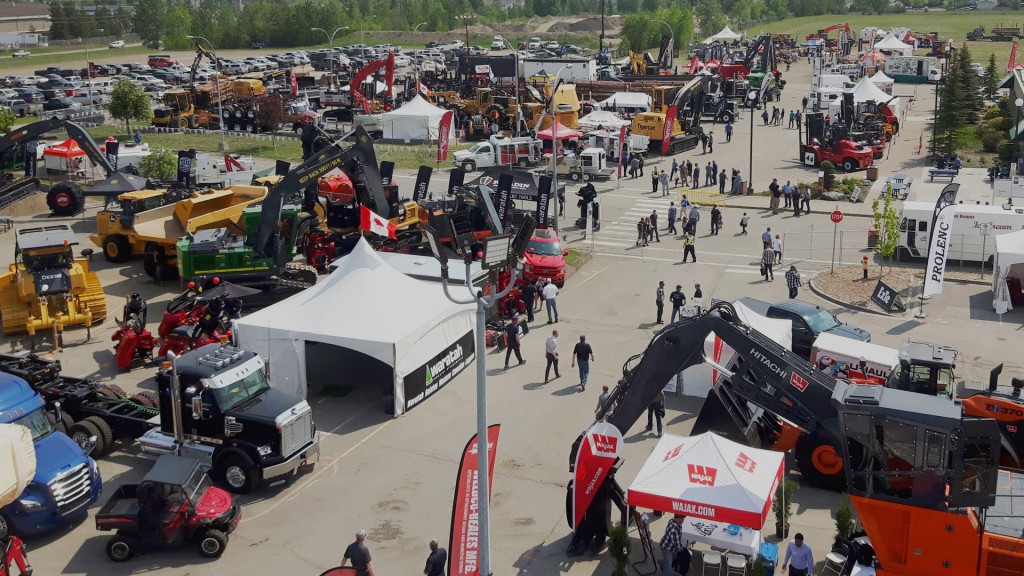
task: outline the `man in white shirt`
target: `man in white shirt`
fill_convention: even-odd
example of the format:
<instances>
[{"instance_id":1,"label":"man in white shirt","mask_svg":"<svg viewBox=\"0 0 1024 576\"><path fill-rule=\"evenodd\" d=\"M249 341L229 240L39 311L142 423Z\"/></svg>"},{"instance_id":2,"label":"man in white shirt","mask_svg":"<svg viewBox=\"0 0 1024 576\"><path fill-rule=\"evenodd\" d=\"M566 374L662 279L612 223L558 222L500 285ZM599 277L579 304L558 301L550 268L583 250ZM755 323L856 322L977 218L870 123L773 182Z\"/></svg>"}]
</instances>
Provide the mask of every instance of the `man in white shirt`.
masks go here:
<instances>
[{"instance_id":1,"label":"man in white shirt","mask_svg":"<svg viewBox=\"0 0 1024 576\"><path fill-rule=\"evenodd\" d=\"M542 294L546 305L548 317L548 324L554 323L558 323L558 315L556 299L559 293L557 286L553 284L549 278L548 278L542 291Z\"/></svg>"},{"instance_id":2,"label":"man in white shirt","mask_svg":"<svg viewBox=\"0 0 1024 576\"><path fill-rule=\"evenodd\" d=\"M544 381L546 384L549 380L550 369L554 366L555 378L560 378L558 363L557 338L559 334L557 330L553 330L551 335L546 341L545 346L547 363L545 370L545 377Z\"/></svg>"},{"instance_id":3,"label":"man in white shirt","mask_svg":"<svg viewBox=\"0 0 1024 576\"><path fill-rule=\"evenodd\" d=\"M792 542L788 543L785 556L784 561L780 568L784 572L789 567L788 576L807 576L811 574L814 566L813 552L808 545L804 544L802 533L796 533Z\"/></svg>"}]
</instances>

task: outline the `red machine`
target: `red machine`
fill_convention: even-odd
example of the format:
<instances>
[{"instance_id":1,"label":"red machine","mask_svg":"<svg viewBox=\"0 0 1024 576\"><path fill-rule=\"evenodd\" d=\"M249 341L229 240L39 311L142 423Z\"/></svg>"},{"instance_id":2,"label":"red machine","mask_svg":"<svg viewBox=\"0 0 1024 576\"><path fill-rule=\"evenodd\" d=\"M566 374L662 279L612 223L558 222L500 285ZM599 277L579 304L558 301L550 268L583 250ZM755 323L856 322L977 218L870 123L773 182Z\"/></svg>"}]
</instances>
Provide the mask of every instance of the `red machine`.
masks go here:
<instances>
[{"instance_id":1,"label":"red machine","mask_svg":"<svg viewBox=\"0 0 1024 576\"><path fill-rule=\"evenodd\" d=\"M131 313L122 321L115 319L120 327L111 338L116 342L114 348L118 369L129 370L136 359L140 359L143 363L153 360L153 352L157 345L157 341L136 314Z\"/></svg>"},{"instance_id":2,"label":"red machine","mask_svg":"<svg viewBox=\"0 0 1024 576\"><path fill-rule=\"evenodd\" d=\"M26 549L24 543L17 536L10 535L0 541L0 547L2 547L2 556L0 556L0 576L13 576L11 569L12 565L17 565L21 576L32 576L33 570L28 560Z\"/></svg>"},{"instance_id":3,"label":"red machine","mask_svg":"<svg viewBox=\"0 0 1024 576\"><path fill-rule=\"evenodd\" d=\"M319 183L319 194L333 202L337 203L352 204L357 199L357 193L350 177L342 172L329 178L321 179Z\"/></svg>"},{"instance_id":4,"label":"red machine","mask_svg":"<svg viewBox=\"0 0 1024 576\"><path fill-rule=\"evenodd\" d=\"M841 140L835 143L830 147L815 139L802 147L802 161L809 166L819 166L822 162L827 161L842 167L844 171L849 172L866 169L871 166L874 155L873 149L849 140Z\"/></svg>"}]
</instances>

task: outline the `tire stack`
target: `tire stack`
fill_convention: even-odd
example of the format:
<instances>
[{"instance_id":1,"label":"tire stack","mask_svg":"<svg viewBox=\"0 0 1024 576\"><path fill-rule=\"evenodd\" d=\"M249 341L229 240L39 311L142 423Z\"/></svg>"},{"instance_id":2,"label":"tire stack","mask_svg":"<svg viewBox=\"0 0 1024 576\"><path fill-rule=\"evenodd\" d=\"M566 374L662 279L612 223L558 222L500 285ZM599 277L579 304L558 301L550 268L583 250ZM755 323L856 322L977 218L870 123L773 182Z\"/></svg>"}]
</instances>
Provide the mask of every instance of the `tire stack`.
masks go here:
<instances>
[{"instance_id":1,"label":"tire stack","mask_svg":"<svg viewBox=\"0 0 1024 576\"><path fill-rule=\"evenodd\" d=\"M225 124L225 128L230 131L239 132L246 132L253 133L257 132L257 122L255 109L244 105L233 104L224 107L222 118Z\"/></svg>"}]
</instances>

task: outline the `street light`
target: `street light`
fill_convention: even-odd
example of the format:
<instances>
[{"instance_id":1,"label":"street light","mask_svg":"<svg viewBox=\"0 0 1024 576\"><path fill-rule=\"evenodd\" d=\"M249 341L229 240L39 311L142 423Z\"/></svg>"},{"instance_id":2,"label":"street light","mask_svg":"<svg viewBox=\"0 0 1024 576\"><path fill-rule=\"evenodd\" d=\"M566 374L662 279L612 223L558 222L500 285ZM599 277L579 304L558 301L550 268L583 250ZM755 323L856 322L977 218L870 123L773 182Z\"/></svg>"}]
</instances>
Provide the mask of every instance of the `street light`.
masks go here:
<instances>
[{"instance_id":1,"label":"street light","mask_svg":"<svg viewBox=\"0 0 1024 576\"><path fill-rule=\"evenodd\" d=\"M519 70L518 51L517 47L513 47L511 43L506 39L502 37L502 41L512 49L514 58L515 73L514 77L515 81L514 90L514 96L516 103L517 110L514 130L514 134L516 137L520 136L520 127L522 115L521 103L519 96L520 85L519 76Z\"/></svg>"},{"instance_id":2,"label":"street light","mask_svg":"<svg viewBox=\"0 0 1024 576\"><path fill-rule=\"evenodd\" d=\"M215 85L217 95L218 103L220 142L220 151L227 151L225 135L225 123L222 95L221 92L221 77L222 73L221 63L213 45L211 41L205 37L193 35L188 35L185 37L191 40L204 41L209 45L218 73Z\"/></svg>"},{"instance_id":3,"label":"street light","mask_svg":"<svg viewBox=\"0 0 1024 576\"><path fill-rule=\"evenodd\" d=\"M310 28L311 31L319 31L324 33L328 37L329 41L329 47L331 52L331 56L333 59L333 41L336 35L339 31L351 29L347 26L337 27L332 33L329 33L324 29L317 27Z\"/></svg>"},{"instance_id":4,"label":"street light","mask_svg":"<svg viewBox=\"0 0 1024 576\"><path fill-rule=\"evenodd\" d=\"M750 117L750 138L748 164L748 193L753 194L753 185L752 178L753 172L752 168L753 148L754 136L753 138L754 128L754 120L756 107L760 96L759 90L753 89L747 93L747 101L750 109L749 113ZM764 83L768 81L767 76L763 79Z\"/></svg>"},{"instance_id":5,"label":"street light","mask_svg":"<svg viewBox=\"0 0 1024 576\"><path fill-rule=\"evenodd\" d=\"M674 62L673 52L674 46L674 30L672 26L666 22L662 20L655 19L651 21L663 24L669 28L670 34L670 39L668 48L669 54L669 68L672 69Z\"/></svg>"},{"instance_id":6,"label":"street light","mask_svg":"<svg viewBox=\"0 0 1024 576\"><path fill-rule=\"evenodd\" d=\"M555 112L555 98L560 82L560 75L564 70L573 68L573 64L565 64L555 73L549 107L552 121L552 141L551 145L552 153L552 160L551 164L552 174L552 181L549 198L549 207L554 201L559 207L555 209L553 221L555 233L559 232L558 220L558 216L560 208L557 195L558 190L557 181L557 130L558 122Z\"/></svg>"},{"instance_id":7,"label":"street light","mask_svg":"<svg viewBox=\"0 0 1024 576\"><path fill-rule=\"evenodd\" d=\"M414 33L417 32L419 27L427 24L427 22L421 22L414 27Z\"/></svg>"}]
</instances>

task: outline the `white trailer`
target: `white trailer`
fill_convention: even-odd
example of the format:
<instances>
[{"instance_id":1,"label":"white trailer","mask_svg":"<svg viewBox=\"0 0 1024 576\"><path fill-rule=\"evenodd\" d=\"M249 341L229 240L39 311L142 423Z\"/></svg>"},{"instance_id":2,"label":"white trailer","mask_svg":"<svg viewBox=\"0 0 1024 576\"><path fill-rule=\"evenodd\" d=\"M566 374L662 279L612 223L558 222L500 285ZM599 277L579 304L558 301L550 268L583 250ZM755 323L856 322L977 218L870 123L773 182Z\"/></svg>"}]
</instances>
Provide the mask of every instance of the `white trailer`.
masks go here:
<instances>
[{"instance_id":1,"label":"white trailer","mask_svg":"<svg viewBox=\"0 0 1024 576\"><path fill-rule=\"evenodd\" d=\"M810 361L819 370L836 379L852 380L868 384L883 384L897 365L899 360L898 350L866 342L859 341L828 333L822 333L816 339L811 349Z\"/></svg>"},{"instance_id":2,"label":"white trailer","mask_svg":"<svg viewBox=\"0 0 1024 576\"><path fill-rule=\"evenodd\" d=\"M614 165L608 166L607 161L607 154L603 148L587 148L580 151L575 155L568 155L562 158L557 165L557 174L562 177L567 177L573 181L607 180L617 173L617 169ZM549 166L546 172L550 172Z\"/></svg>"},{"instance_id":3,"label":"white trailer","mask_svg":"<svg viewBox=\"0 0 1024 576\"><path fill-rule=\"evenodd\" d=\"M1016 207L1011 204L993 206L960 204L956 210L946 252L948 260L955 262L963 261L976 262L990 261L995 253L995 236L1024 229L1024 207ZM914 257L927 257L931 233L931 225L935 204L927 202L905 202L900 213L900 238L898 246L901 253Z\"/></svg>"},{"instance_id":4,"label":"white trailer","mask_svg":"<svg viewBox=\"0 0 1024 576\"><path fill-rule=\"evenodd\" d=\"M619 130L594 130L584 134L584 141L588 148L600 148L604 150L609 161L617 161L619 157ZM627 132L623 153L627 156L634 154L641 154L646 156L650 143L650 139L647 135L633 134Z\"/></svg>"},{"instance_id":5,"label":"white trailer","mask_svg":"<svg viewBox=\"0 0 1024 576\"><path fill-rule=\"evenodd\" d=\"M565 84L577 81L592 81L598 79L598 67L596 59L566 58L528 58L520 59L521 77L529 78L544 73L552 75L562 70L559 77ZM573 66L568 67L569 63Z\"/></svg>"},{"instance_id":6,"label":"white trailer","mask_svg":"<svg viewBox=\"0 0 1024 576\"><path fill-rule=\"evenodd\" d=\"M939 69L939 62L937 58L926 56L889 56L885 62L884 72L898 82L922 83L935 78L935 74Z\"/></svg>"}]
</instances>

